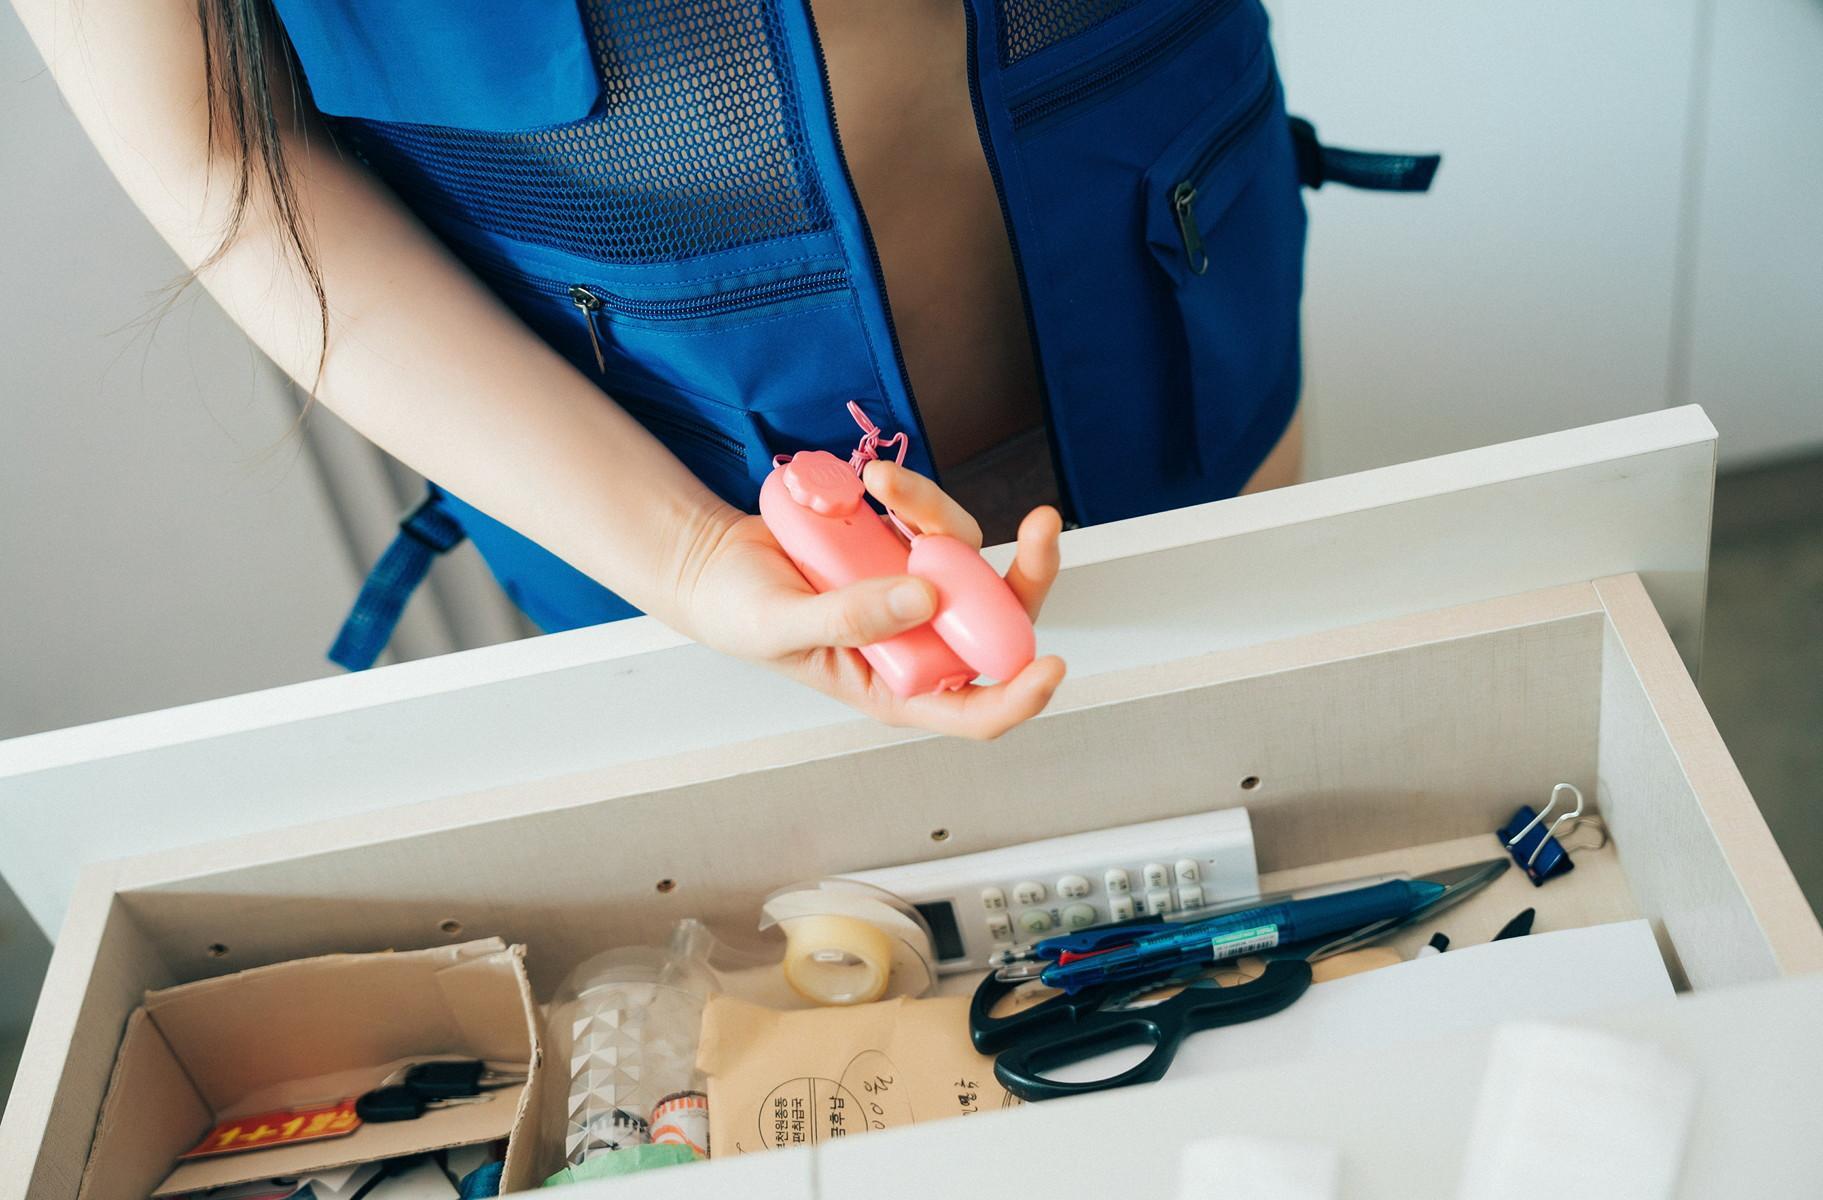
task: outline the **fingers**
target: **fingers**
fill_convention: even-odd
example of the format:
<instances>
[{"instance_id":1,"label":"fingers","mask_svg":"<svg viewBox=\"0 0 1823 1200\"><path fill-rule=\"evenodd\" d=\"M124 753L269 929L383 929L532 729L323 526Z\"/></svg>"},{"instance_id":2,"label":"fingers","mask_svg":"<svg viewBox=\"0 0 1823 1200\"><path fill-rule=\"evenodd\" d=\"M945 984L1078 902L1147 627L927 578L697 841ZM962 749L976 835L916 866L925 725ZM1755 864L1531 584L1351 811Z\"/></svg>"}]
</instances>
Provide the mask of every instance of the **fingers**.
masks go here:
<instances>
[{"instance_id":1,"label":"fingers","mask_svg":"<svg viewBox=\"0 0 1823 1200\"><path fill-rule=\"evenodd\" d=\"M992 740L1041 712L1048 704L1066 674L1063 660L1052 655L1034 660L1012 680L985 687L972 687L902 701L881 717L894 723L918 727L932 732L979 740Z\"/></svg>"},{"instance_id":2,"label":"fingers","mask_svg":"<svg viewBox=\"0 0 1823 1200\"><path fill-rule=\"evenodd\" d=\"M1060 564L1059 539L1062 525L1061 516L1055 508L1043 506L1031 511L1022 521L1018 531L1015 557L1005 576L1008 585L1025 609L1030 620L1037 620L1044 601L1059 572Z\"/></svg>"},{"instance_id":3,"label":"fingers","mask_svg":"<svg viewBox=\"0 0 1823 1200\"><path fill-rule=\"evenodd\" d=\"M921 533L949 535L977 549L982 546L982 533L979 525L971 515L928 478L885 460L875 460L864 467L863 480L868 492Z\"/></svg>"},{"instance_id":4,"label":"fingers","mask_svg":"<svg viewBox=\"0 0 1823 1200\"><path fill-rule=\"evenodd\" d=\"M874 578L821 594L807 593L786 598L767 614L772 654L779 655L827 647L857 647L881 641L929 622L936 609L936 592L930 583L912 576Z\"/></svg>"}]
</instances>

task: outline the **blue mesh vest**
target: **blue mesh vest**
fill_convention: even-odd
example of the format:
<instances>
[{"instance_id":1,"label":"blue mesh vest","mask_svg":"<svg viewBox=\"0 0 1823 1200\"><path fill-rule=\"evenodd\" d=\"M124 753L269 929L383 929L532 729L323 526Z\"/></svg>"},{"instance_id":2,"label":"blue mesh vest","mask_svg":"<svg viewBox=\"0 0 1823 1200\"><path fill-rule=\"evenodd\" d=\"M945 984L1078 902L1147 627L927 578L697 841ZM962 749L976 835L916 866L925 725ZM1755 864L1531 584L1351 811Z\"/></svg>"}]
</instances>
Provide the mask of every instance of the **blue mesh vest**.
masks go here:
<instances>
[{"instance_id":1,"label":"blue mesh vest","mask_svg":"<svg viewBox=\"0 0 1823 1200\"><path fill-rule=\"evenodd\" d=\"M807 0L509 0L432 6L398 0L276 0L313 100L338 135L517 315L644 425L723 499L750 512L774 453L821 447L846 455L854 436L844 403L857 399L882 426L911 433L908 466L936 476L898 349L879 266L843 155ZM1437 160L1322 148L1307 123L1287 118L1260 0L955 0L967 8L970 94L1025 300L1065 518L1091 524L1227 497L1239 490L1285 429L1300 393L1299 319L1305 215L1298 187L1332 180L1394 190L1424 190ZM510 596L546 631L631 616L626 602L516 532L434 486L376 568L331 656L350 668L371 664L434 553L471 537Z\"/></svg>"}]
</instances>

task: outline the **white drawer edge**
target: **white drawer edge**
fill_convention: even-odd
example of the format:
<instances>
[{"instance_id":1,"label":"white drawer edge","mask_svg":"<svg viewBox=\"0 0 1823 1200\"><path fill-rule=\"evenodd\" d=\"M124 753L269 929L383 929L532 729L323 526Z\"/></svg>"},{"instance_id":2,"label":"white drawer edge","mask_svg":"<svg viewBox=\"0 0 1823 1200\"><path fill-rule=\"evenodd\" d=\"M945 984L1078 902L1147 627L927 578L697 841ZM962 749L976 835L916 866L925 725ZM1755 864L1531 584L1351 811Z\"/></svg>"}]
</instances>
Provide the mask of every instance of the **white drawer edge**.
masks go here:
<instances>
[{"instance_id":1,"label":"white drawer edge","mask_svg":"<svg viewBox=\"0 0 1823 1200\"><path fill-rule=\"evenodd\" d=\"M1066 537L1065 570L1175 549L1189 544L1308 522L1669 449L1714 442L1718 434L1699 405L1686 406L1306 483L1297 486L1073 531ZM0 779L109 755L123 754L437 694L680 647L690 641L650 618L639 618L88 724L0 742ZM1002 568L1010 557L1010 546L987 552Z\"/></svg>"},{"instance_id":2,"label":"white drawer edge","mask_svg":"<svg viewBox=\"0 0 1823 1200\"><path fill-rule=\"evenodd\" d=\"M1621 649L1644 686L1647 700L1667 737L1732 877L1753 913L1783 974L1796 974L1823 970L1823 931L1725 745L1710 714L1670 640L1647 593L1636 576L1623 575L1595 581L1594 587L1608 613ZM1642 862L1634 870L1653 866Z\"/></svg>"},{"instance_id":3,"label":"white drawer edge","mask_svg":"<svg viewBox=\"0 0 1823 1200\"><path fill-rule=\"evenodd\" d=\"M0 744L0 820L20 833L0 846L0 871L41 926L54 930L81 863L337 817L852 720L850 710L764 670L710 653L640 620ZM1078 532L1066 538L1066 573L1047 608L1040 644L1067 657L1078 680L1101 673L1631 571L1641 572L1687 659L1695 661L1702 621L1715 433L1699 409L1686 407Z\"/></svg>"},{"instance_id":4,"label":"white drawer edge","mask_svg":"<svg viewBox=\"0 0 1823 1200\"><path fill-rule=\"evenodd\" d=\"M116 889L125 891L382 842L398 842L440 831L485 824L611 799L783 769L874 748L935 739L932 735L856 721L425 801L397 808L293 826L281 840L258 832L114 861ZM1602 603L1592 584L1580 583L1371 623L1066 682L1051 708L1039 720L1213 684L1375 655L1602 613Z\"/></svg>"}]
</instances>

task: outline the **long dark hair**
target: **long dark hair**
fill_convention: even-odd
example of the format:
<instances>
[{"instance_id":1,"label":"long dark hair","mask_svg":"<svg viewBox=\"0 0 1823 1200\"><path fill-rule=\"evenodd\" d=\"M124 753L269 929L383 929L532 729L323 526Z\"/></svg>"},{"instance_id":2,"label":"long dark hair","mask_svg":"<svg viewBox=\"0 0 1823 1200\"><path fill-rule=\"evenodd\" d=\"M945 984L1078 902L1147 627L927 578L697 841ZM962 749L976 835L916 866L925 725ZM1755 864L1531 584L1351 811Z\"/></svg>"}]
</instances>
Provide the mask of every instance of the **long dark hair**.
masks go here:
<instances>
[{"instance_id":1,"label":"long dark hair","mask_svg":"<svg viewBox=\"0 0 1823 1200\"><path fill-rule=\"evenodd\" d=\"M301 130L306 106L297 84L302 75L269 0L196 0L204 57L211 170L223 155L230 157L234 174L232 203L222 238L210 255L192 271L192 276L219 261L236 241L256 200L256 186L284 232L289 251L303 271L318 303L320 342L316 373L319 382L327 358L329 327L327 298L320 267L285 153L279 111L274 102L273 64L283 64L290 91L289 122Z\"/></svg>"}]
</instances>

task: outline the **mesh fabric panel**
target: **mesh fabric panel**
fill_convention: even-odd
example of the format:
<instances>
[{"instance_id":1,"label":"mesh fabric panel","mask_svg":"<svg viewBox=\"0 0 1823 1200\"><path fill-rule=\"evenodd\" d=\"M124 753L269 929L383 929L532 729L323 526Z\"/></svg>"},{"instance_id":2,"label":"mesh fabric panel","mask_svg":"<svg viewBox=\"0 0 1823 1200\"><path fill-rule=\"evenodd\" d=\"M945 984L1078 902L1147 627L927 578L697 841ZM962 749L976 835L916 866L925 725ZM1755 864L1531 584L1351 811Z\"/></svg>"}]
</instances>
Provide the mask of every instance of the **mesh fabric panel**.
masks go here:
<instances>
[{"instance_id":1,"label":"mesh fabric panel","mask_svg":"<svg viewBox=\"0 0 1823 1200\"><path fill-rule=\"evenodd\" d=\"M1001 62L1008 65L1084 32L1119 13L1135 6L1141 0L1003 0L1001 16Z\"/></svg>"},{"instance_id":2,"label":"mesh fabric panel","mask_svg":"<svg viewBox=\"0 0 1823 1200\"><path fill-rule=\"evenodd\" d=\"M500 133L344 118L335 123L357 151L433 226L443 214L494 233L607 262L631 263L675 260L829 226L828 208L806 145L782 30L774 0L586 0L583 10L603 88L597 112L580 122L525 132Z\"/></svg>"}]
</instances>

